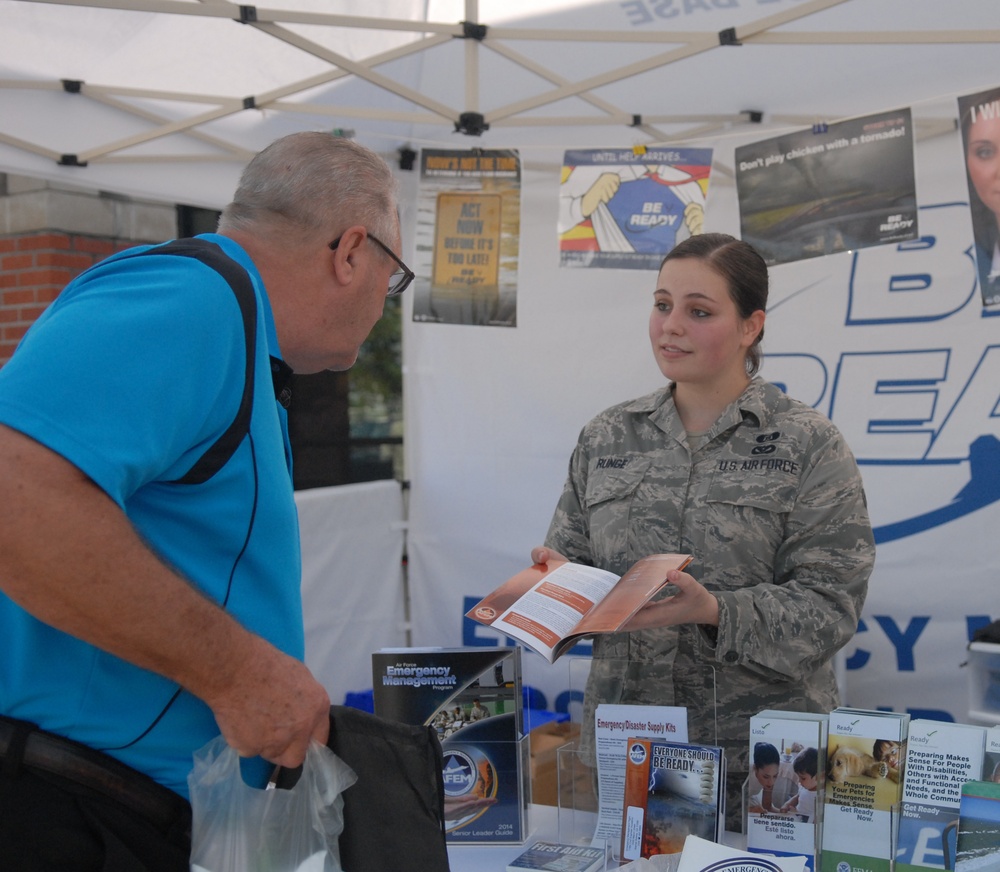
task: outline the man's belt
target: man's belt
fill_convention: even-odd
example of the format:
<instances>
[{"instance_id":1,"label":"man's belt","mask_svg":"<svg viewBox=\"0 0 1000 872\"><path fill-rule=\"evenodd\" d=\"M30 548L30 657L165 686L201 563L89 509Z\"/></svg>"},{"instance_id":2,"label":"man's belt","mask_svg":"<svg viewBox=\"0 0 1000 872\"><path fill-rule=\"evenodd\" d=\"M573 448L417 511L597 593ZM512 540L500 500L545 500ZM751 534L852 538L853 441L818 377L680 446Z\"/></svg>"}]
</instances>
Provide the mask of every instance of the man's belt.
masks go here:
<instances>
[{"instance_id":1,"label":"man's belt","mask_svg":"<svg viewBox=\"0 0 1000 872\"><path fill-rule=\"evenodd\" d=\"M16 770L19 764L27 768L58 776L125 805L165 833L190 826L190 806L184 798L140 772L107 755L76 742L44 731L27 722L0 716L0 756L5 774Z\"/></svg>"}]
</instances>

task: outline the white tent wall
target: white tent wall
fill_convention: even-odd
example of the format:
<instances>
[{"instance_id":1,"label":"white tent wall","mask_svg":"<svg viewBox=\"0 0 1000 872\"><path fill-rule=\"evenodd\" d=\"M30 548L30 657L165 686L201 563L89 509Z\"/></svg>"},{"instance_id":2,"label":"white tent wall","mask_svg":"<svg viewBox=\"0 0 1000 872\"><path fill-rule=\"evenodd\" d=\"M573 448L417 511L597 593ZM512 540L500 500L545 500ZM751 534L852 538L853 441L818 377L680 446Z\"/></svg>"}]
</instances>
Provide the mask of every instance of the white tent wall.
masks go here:
<instances>
[{"instance_id":1,"label":"white tent wall","mask_svg":"<svg viewBox=\"0 0 1000 872\"><path fill-rule=\"evenodd\" d=\"M773 267L763 374L832 417L847 437L862 466L875 531L889 540L881 545L860 632L845 651L847 700L855 706L892 708L964 720L969 709L963 664L969 628L1000 616L1000 558L990 533L1000 525L996 501L961 516L958 495L973 479L987 489L989 473L969 466L970 446L976 438L997 436L996 319L983 312L970 256L971 232L960 138L955 131L921 140L916 147L922 246L884 246ZM559 269L556 231L559 167L549 151L524 150L517 328L408 323L405 330L406 447L411 493L408 547L415 644L502 644L496 634L462 618L472 602L529 562L530 548L543 540L579 428L593 415L614 402L645 393L662 383L645 332L655 276L652 272ZM715 147L716 170L709 187L705 229L740 234L735 186L722 170L733 168L733 148L750 138L694 142ZM580 685L576 667L527 654L524 671L549 706L565 708ZM914 106L916 127L955 113L952 99ZM928 275L929 288L902 293L888 291L891 275Z\"/></svg>"},{"instance_id":2,"label":"white tent wall","mask_svg":"<svg viewBox=\"0 0 1000 872\"><path fill-rule=\"evenodd\" d=\"M371 688L372 672L369 653L384 647L398 647L406 644L405 590L402 561L405 531L404 500L400 484L392 480L296 491L302 550L302 594L305 631L306 663L335 704L343 702L347 694Z\"/></svg>"}]
</instances>

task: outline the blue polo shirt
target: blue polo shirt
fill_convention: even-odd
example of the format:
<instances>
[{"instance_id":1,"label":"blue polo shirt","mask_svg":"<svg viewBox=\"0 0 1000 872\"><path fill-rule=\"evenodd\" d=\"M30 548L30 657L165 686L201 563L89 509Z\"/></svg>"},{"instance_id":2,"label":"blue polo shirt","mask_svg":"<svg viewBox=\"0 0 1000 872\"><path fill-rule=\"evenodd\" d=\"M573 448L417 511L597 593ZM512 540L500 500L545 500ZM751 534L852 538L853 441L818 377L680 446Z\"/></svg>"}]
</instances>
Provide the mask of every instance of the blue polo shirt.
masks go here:
<instances>
[{"instance_id":1,"label":"blue polo shirt","mask_svg":"<svg viewBox=\"0 0 1000 872\"><path fill-rule=\"evenodd\" d=\"M294 503L286 412L275 400L269 358L281 358L272 314L262 280L246 253L232 239L205 234L247 269L254 285L258 315L254 405L249 433L223 468L203 484L174 484L234 420L243 390L246 358L244 331L238 304L230 287L216 271L191 258L167 255L108 258L70 284L30 329L10 361L0 369L0 421L42 443L81 469L123 510L149 548L244 625L300 660L304 652L297 514ZM105 751L185 796L193 752L220 732L207 705L172 683L40 622L0 593L0 712Z\"/></svg>"}]
</instances>

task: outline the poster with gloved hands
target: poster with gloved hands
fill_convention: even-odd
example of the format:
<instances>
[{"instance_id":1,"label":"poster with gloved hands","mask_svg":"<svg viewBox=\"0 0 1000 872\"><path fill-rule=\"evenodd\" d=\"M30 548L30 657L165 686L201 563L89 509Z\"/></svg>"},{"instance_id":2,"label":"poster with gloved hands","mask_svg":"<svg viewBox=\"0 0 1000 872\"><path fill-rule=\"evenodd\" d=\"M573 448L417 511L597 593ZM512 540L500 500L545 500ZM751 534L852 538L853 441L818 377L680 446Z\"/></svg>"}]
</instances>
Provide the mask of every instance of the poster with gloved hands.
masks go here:
<instances>
[{"instance_id":1,"label":"poster with gloved hands","mask_svg":"<svg viewBox=\"0 0 1000 872\"><path fill-rule=\"evenodd\" d=\"M561 177L558 228L561 266L657 270L665 254L686 237L702 233L712 156L712 148L659 148L570 150L565 152Z\"/></svg>"}]
</instances>

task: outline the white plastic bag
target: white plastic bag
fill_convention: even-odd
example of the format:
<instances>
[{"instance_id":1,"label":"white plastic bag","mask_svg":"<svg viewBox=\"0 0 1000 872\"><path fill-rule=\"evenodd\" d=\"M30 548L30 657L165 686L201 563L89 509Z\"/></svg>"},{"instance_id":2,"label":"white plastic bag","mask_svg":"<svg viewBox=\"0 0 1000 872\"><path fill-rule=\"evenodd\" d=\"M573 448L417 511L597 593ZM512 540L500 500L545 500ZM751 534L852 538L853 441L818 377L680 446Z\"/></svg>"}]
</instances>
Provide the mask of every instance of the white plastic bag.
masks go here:
<instances>
[{"instance_id":1,"label":"white plastic bag","mask_svg":"<svg viewBox=\"0 0 1000 872\"><path fill-rule=\"evenodd\" d=\"M344 824L342 791L357 781L353 770L325 746L314 740L309 747L300 778L292 789L260 789L247 785L241 777L239 755L219 736L195 753L193 770L188 777L192 810L191 872L341 872L338 839Z\"/></svg>"}]
</instances>

